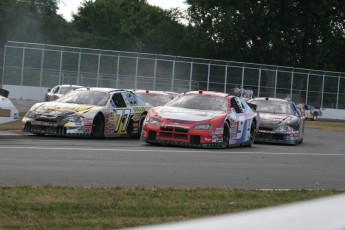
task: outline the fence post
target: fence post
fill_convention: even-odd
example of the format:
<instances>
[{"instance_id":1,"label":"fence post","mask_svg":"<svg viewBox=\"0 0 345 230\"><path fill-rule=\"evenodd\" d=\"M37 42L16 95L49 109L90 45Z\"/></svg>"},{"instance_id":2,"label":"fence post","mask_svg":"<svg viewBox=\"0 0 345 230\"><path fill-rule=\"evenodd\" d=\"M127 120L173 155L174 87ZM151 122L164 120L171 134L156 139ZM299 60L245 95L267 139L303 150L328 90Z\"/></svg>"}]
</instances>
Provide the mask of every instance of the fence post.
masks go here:
<instances>
[{"instance_id":1,"label":"fence post","mask_svg":"<svg viewBox=\"0 0 345 230\"><path fill-rule=\"evenodd\" d=\"M138 66L139 62L138 64L139 60L139 55L138 53L136 59L136 63L135 78L135 89L137 89L138 74Z\"/></svg>"},{"instance_id":2,"label":"fence post","mask_svg":"<svg viewBox=\"0 0 345 230\"><path fill-rule=\"evenodd\" d=\"M189 91L193 90L192 89L192 82L193 68L194 60L193 58L190 64L190 70L189 85Z\"/></svg>"},{"instance_id":3,"label":"fence post","mask_svg":"<svg viewBox=\"0 0 345 230\"><path fill-rule=\"evenodd\" d=\"M341 74L339 74L338 79L337 95L336 104L336 109L338 109L339 100L340 86L340 80Z\"/></svg>"},{"instance_id":4,"label":"fence post","mask_svg":"<svg viewBox=\"0 0 345 230\"><path fill-rule=\"evenodd\" d=\"M6 58L7 47L7 43L4 48L4 52L3 65L2 74L2 78L1 85L4 85L5 69L6 61L5 62Z\"/></svg>"},{"instance_id":5,"label":"fence post","mask_svg":"<svg viewBox=\"0 0 345 230\"><path fill-rule=\"evenodd\" d=\"M45 52L44 51L46 50L42 49L41 53L42 51L41 58L41 62L40 77L40 87L42 87L43 72L44 64L44 58Z\"/></svg>"},{"instance_id":6,"label":"fence post","mask_svg":"<svg viewBox=\"0 0 345 230\"><path fill-rule=\"evenodd\" d=\"M100 79L100 67L101 55L99 52L98 56L98 60L97 75L97 87L100 87L101 86Z\"/></svg>"},{"instance_id":7,"label":"fence post","mask_svg":"<svg viewBox=\"0 0 345 230\"><path fill-rule=\"evenodd\" d=\"M119 74L120 60L120 54L122 53L119 52L117 60L117 64L116 75L116 83L115 87L118 88L119 80Z\"/></svg>"},{"instance_id":8,"label":"fence post","mask_svg":"<svg viewBox=\"0 0 345 230\"><path fill-rule=\"evenodd\" d=\"M80 72L81 67L80 69L81 63L81 56L82 48L80 49L79 50L78 65L77 80L77 84L79 84Z\"/></svg>"},{"instance_id":9,"label":"fence post","mask_svg":"<svg viewBox=\"0 0 345 230\"><path fill-rule=\"evenodd\" d=\"M310 69L308 72L307 79L306 94L306 99L305 104L308 104L308 97L309 85L310 73Z\"/></svg>"},{"instance_id":10,"label":"fence post","mask_svg":"<svg viewBox=\"0 0 345 230\"><path fill-rule=\"evenodd\" d=\"M276 69L275 79L275 83L273 84L275 84L274 89L274 98L276 98L276 91L277 85L278 71L278 66Z\"/></svg>"},{"instance_id":11,"label":"fence post","mask_svg":"<svg viewBox=\"0 0 345 230\"><path fill-rule=\"evenodd\" d=\"M210 76L210 75L211 61L213 60L210 60L208 66L208 74L207 87L207 91L209 91Z\"/></svg>"},{"instance_id":12,"label":"fence post","mask_svg":"<svg viewBox=\"0 0 345 230\"><path fill-rule=\"evenodd\" d=\"M62 67L63 55L64 47L63 47L60 53L60 60L59 71L59 75L58 84L60 85L61 84L62 72Z\"/></svg>"},{"instance_id":13,"label":"fence post","mask_svg":"<svg viewBox=\"0 0 345 230\"><path fill-rule=\"evenodd\" d=\"M22 57L21 75L21 81L20 85L23 86L23 81L24 69L25 57L26 43L25 44L23 48Z\"/></svg>"},{"instance_id":14,"label":"fence post","mask_svg":"<svg viewBox=\"0 0 345 230\"><path fill-rule=\"evenodd\" d=\"M174 57L173 64L172 74L171 87L171 91L175 91L173 90L174 88L174 84L175 70L175 66L176 60Z\"/></svg>"},{"instance_id":15,"label":"fence post","mask_svg":"<svg viewBox=\"0 0 345 230\"><path fill-rule=\"evenodd\" d=\"M260 65L259 73L258 82L258 88L257 97L260 97L261 81L262 67L262 65Z\"/></svg>"},{"instance_id":16,"label":"fence post","mask_svg":"<svg viewBox=\"0 0 345 230\"><path fill-rule=\"evenodd\" d=\"M323 102L324 94L324 90L325 78L326 72L324 72L323 76L322 89L321 96L321 100L320 107L323 107Z\"/></svg>"},{"instance_id":17,"label":"fence post","mask_svg":"<svg viewBox=\"0 0 345 230\"><path fill-rule=\"evenodd\" d=\"M224 83L224 87L223 92L226 93L227 80L228 66L228 62L226 62L225 69Z\"/></svg>"},{"instance_id":18,"label":"fence post","mask_svg":"<svg viewBox=\"0 0 345 230\"><path fill-rule=\"evenodd\" d=\"M156 58L154 64L154 73L153 86L153 90L156 90L156 85L157 71L157 65L158 59L157 61L158 57L156 54Z\"/></svg>"},{"instance_id":19,"label":"fence post","mask_svg":"<svg viewBox=\"0 0 345 230\"><path fill-rule=\"evenodd\" d=\"M290 99L293 100L293 89L294 75L295 68L293 68L291 77L291 81L290 94Z\"/></svg>"},{"instance_id":20,"label":"fence post","mask_svg":"<svg viewBox=\"0 0 345 230\"><path fill-rule=\"evenodd\" d=\"M244 78L245 68L245 64L244 62L242 69L242 75L241 79L242 77L241 82L241 97L243 97L244 89Z\"/></svg>"}]
</instances>

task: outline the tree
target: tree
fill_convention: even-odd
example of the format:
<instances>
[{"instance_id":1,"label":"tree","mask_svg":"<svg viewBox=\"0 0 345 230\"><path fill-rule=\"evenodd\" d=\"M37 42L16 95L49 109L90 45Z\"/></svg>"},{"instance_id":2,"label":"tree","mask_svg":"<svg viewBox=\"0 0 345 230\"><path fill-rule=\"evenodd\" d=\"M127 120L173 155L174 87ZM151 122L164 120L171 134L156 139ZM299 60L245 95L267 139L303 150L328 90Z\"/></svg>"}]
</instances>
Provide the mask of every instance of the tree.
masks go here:
<instances>
[{"instance_id":1,"label":"tree","mask_svg":"<svg viewBox=\"0 0 345 230\"><path fill-rule=\"evenodd\" d=\"M306 0L277 0L273 1L265 0L244 0L240 1L228 0L213 1L209 0L187 0L187 3L192 6L189 9L191 23L199 33L202 33L213 41L214 45L214 49L209 52L215 54L215 58L248 62L255 62L266 64L286 65L320 69L339 70L342 66L334 66L330 61L337 51L333 45L333 42L337 42L341 48L345 38L344 23L344 5L341 0L322 0L318 1ZM212 49L212 46L207 47Z\"/></svg>"}]
</instances>

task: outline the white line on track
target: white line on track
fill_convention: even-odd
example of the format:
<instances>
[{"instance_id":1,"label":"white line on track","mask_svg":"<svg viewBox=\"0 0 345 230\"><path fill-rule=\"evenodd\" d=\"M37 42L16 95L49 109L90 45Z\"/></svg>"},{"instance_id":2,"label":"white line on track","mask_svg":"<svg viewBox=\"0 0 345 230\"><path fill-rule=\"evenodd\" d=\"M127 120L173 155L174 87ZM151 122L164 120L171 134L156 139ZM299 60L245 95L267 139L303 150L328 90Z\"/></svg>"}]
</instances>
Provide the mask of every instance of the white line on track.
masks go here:
<instances>
[{"instance_id":1,"label":"white line on track","mask_svg":"<svg viewBox=\"0 0 345 230\"><path fill-rule=\"evenodd\" d=\"M253 151L253 152L248 151L246 152L234 151L228 150L230 151L206 150L182 150L158 149L160 150L149 149L145 150L141 149L133 149L111 148L83 148L61 147L39 147L25 146L21 147L13 146L0 146L0 149L17 149L40 150L62 150L85 151L111 151L134 152L160 152L165 151L163 152L185 153L198 153L203 152L231 154L250 154L273 155L283 155L316 156L344 156L345 158L345 152L344 154L334 153L336 154L328 153L302 153L304 152L296 153L292 152L284 153L283 152L279 153L261 152L257 152Z\"/></svg>"}]
</instances>

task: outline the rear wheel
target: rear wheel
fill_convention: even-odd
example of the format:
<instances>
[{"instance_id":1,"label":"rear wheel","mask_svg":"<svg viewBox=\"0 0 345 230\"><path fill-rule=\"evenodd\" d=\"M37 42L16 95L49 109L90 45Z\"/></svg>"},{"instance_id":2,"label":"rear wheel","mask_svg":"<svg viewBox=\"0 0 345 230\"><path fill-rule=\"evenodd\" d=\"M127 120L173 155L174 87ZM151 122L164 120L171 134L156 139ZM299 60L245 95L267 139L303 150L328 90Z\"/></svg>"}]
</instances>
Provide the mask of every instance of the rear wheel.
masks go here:
<instances>
[{"instance_id":1,"label":"rear wheel","mask_svg":"<svg viewBox=\"0 0 345 230\"><path fill-rule=\"evenodd\" d=\"M230 131L229 124L226 122L225 121L224 126L223 137L222 148L227 148L230 144L229 145L230 139Z\"/></svg>"},{"instance_id":2,"label":"rear wheel","mask_svg":"<svg viewBox=\"0 0 345 230\"><path fill-rule=\"evenodd\" d=\"M104 119L102 115L101 114L97 114L94 118L92 126L92 129L91 136L95 138L103 138L104 136Z\"/></svg>"}]
</instances>

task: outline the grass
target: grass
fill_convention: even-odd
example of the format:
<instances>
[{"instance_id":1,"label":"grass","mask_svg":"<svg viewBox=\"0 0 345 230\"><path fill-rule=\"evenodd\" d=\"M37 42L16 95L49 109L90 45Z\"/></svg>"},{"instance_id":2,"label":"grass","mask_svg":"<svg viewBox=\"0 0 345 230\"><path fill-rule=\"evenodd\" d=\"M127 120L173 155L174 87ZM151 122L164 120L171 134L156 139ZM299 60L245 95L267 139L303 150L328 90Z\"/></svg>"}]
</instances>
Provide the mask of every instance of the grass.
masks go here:
<instances>
[{"instance_id":1,"label":"grass","mask_svg":"<svg viewBox=\"0 0 345 230\"><path fill-rule=\"evenodd\" d=\"M171 222L229 213L239 212L317 198L341 193L341 190L301 190L279 191L242 190L224 189L166 189L152 188L148 189L140 188L133 189L127 188L106 188L62 187L44 186L40 187L24 186L1 186L0 191L0 229L114 229Z\"/></svg>"}]
</instances>

